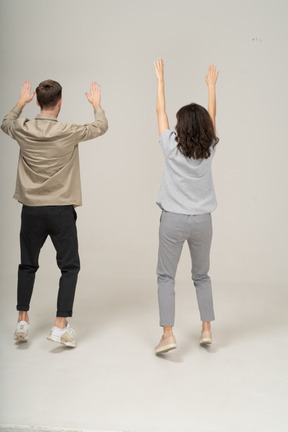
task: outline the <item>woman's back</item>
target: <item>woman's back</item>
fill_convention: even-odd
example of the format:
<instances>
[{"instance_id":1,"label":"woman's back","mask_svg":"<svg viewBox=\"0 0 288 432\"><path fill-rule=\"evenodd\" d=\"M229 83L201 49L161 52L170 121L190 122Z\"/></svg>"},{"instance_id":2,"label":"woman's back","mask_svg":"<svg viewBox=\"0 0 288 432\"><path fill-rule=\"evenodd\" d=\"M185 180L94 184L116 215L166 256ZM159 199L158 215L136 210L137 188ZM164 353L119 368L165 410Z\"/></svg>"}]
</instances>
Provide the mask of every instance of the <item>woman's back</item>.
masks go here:
<instances>
[{"instance_id":1,"label":"woman's back","mask_svg":"<svg viewBox=\"0 0 288 432\"><path fill-rule=\"evenodd\" d=\"M192 215L210 213L215 210L217 205L211 170L212 161L215 151L212 145L210 149L210 156L207 158L195 159L191 157L189 158L183 155L176 140L176 132L167 129L160 135L160 142L165 158L165 162L162 180L158 197L157 203L163 210L178 213Z\"/></svg>"}]
</instances>

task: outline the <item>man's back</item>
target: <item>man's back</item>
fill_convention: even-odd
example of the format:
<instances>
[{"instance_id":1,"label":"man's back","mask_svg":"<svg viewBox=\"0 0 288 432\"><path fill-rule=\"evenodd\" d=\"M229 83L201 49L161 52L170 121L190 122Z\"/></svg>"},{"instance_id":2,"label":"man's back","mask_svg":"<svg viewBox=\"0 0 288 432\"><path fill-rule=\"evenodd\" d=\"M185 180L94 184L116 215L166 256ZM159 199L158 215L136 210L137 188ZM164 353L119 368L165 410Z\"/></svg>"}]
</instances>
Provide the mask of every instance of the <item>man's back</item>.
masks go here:
<instances>
[{"instance_id":1,"label":"man's back","mask_svg":"<svg viewBox=\"0 0 288 432\"><path fill-rule=\"evenodd\" d=\"M108 126L104 111L100 108L94 109L95 120L91 124L77 125L71 122L64 124L60 123L55 116L44 114L39 114L32 120L20 117L21 109L17 106L4 117L1 129L17 141L20 147L20 152L15 193L13 197L23 204L36 206L47 205L72 205L77 206L82 204L80 178L78 143L101 135L106 132Z\"/></svg>"}]
</instances>

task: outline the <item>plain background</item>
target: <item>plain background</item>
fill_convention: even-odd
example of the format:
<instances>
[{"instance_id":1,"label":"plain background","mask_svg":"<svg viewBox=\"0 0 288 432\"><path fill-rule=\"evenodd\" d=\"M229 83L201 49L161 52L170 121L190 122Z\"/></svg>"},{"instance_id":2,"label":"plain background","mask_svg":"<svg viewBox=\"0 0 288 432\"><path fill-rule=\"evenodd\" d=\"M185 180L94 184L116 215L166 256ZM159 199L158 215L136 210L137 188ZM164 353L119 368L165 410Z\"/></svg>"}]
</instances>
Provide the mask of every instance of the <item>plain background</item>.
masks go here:
<instances>
[{"instance_id":1,"label":"plain background","mask_svg":"<svg viewBox=\"0 0 288 432\"><path fill-rule=\"evenodd\" d=\"M79 211L79 234L84 271L97 270L97 277L105 278L112 273L118 277L150 278L155 269L159 210L155 204L162 172L163 159L158 143L155 103L156 84L153 61L158 55L165 59L167 106L171 128L175 127L175 113L183 105L193 101L207 106L207 90L204 78L209 64L214 62L220 70L217 88L217 131L221 140L214 163L214 180L219 206L214 215L214 232L212 270L214 279L233 281L237 271L237 282L285 283L287 252L287 165L288 153L286 128L287 110L287 32L286 23L287 3L283 1L204 2L182 1L177 2L99 1L11 1L1 1L1 118L16 104L21 84L28 78L34 88L45 78L55 79L63 85L63 106L58 120L81 123L93 120L92 110L84 95L93 79L102 85L102 105L106 112L110 125L108 133L100 139L80 144L83 198L84 205ZM20 205L10 199L14 191L18 152L17 144L3 134L1 138L1 197L3 222L1 226L2 251L8 260L4 267L6 272L17 261L18 234ZM32 118L39 112L34 99L22 114Z\"/></svg>"},{"instance_id":2,"label":"plain background","mask_svg":"<svg viewBox=\"0 0 288 432\"><path fill-rule=\"evenodd\" d=\"M106 277L112 272L119 277L150 277L155 270L155 257L159 211L155 204L162 172L163 158L159 148L155 110L156 84L153 61L158 55L165 59L167 106L171 128L175 127L175 113L183 105L193 101L207 106L207 89L204 79L209 63L216 63L220 71L217 89L217 131L221 140L214 163L214 178L219 206L214 216L214 234L212 269L214 279L234 281L236 271L238 282L286 283L287 250L287 165L288 153L286 128L287 110L287 32L286 21L287 5L286 1L200 2L186 1L172 2L104 1L11 1L1 1L1 118L15 105L23 82L29 78L34 88L45 78L57 79L63 86L63 105L59 121L72 120L79 123L92 121L92 110L84 95L93 79L102 85L102 104L109 120L109 132L100 139L80 145L84 207L79 210L79 232L83 265L87 272L95 263L98 277ZM5 250L17 251L20 206L11 200L14 191L18 152L17 144L3 134L1 138L1 197L3 222L1 226L2 251L9 261L3 266L7 271L13 258ZM39 112L34 99L22 114L32 118Z\"/></svg>"},{"instance_id":3,"label":"plain background","mask_svg":"<svg viewBox=\"0 0 288 432\"><path fill-rule=\"evenodd\" d=\"M156 82L153 62L158 55L164 58L165 66L167 108L171 129L175 126L175 113L183 105L194 102L207 106L207 87L204 79L209 64L214 63L220 70L217 86L217 133L220 139L213 165L213 171L218 207L213 216L214 234L211 258L211 275L215 289L215 301L220 307L217 295L224 285L229 293L221 307L229 309L234 301L243 312L248 308L252 315L258 307L257 296L241 295L241 288L255 287L267 300L276 286L282 294L287 286L287 226L288 214L287 197L288 169L287 123L288 59L287 1L270 1L173 1L52 0L48 2L36 0L1 0L0 28L1 36L1 118L16 104L21 86L26 79L31 80L33 89L44 79L56 79L63 87L63 104L58 121L90 122L93 118L92 108L84 94L94 80L102 85L102 105L109 122L109 130L104 136L92 141L80 144L83 207L78 209L78 228L82 266L75 305L75 320L78 305L88 305L89 315L101 310L101 290L104 285L109 299L101 312L108 322L119 306L125 304L125 286L130 287L134 297L127 300L127 315L132 307L141 308L139 297L153 306L155 313L148 316L157 329L158 321L156 299L156 267L160 210L155 204L162 174L163 158L159 146L155 107L156 97ZM1 138L1 233L1 295L3 308L10 311L14 327L16 271L19 260L18 240L21 206L13 200L18 156L18 144L2 133ZM53 247L48 239L41 255L39 272L32 305L42 305L41 311L53 320L58 275ZM190 258L186 247L178 268L177 281L190 284ZM34 99L21 114L31 119L39 112ZM270 311L270 319L276 321L279 317L276 307ZM285 302L288 298L278 298L272 306ZM179 300L187 293L178 291ZM49 306L46 310L43 304L44 298ZM238 316L231 311L231 320Z\"/></svg>"}]
</instances>

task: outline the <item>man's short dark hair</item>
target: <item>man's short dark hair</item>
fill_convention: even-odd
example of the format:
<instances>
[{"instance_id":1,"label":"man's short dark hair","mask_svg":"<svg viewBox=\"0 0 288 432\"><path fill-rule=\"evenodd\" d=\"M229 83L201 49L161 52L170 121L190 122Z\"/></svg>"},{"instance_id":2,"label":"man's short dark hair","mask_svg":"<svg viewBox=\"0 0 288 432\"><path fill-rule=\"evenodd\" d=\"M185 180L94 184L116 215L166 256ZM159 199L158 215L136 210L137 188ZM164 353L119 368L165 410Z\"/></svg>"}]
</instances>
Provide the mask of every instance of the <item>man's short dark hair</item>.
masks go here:
<instances>
[{"instance_id":1,"label":"man's short dark hair","mask_svg":"<svg viewBox=\"0 0 288 432\"><path fill-rule=\"evenodd\" d=\"M57 82L52 80L46 80L42 82L41 82L37 88L36 89L36 93L38 102L42 110L43 109L54 108L62 96L62 89L61 85Z\"/></svg>"}]
</instances>

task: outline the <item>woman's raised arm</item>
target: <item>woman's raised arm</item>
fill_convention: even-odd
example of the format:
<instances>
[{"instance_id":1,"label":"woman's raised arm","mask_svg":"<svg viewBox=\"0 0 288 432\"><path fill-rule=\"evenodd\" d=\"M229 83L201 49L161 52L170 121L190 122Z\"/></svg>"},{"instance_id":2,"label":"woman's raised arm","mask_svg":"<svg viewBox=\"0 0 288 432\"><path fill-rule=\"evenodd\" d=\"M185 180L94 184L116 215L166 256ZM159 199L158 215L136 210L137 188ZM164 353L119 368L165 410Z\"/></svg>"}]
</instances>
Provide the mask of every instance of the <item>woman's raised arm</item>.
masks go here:
<instances>
[{"instance_id":1,"label":"woman's raised arm","mask_svg":"<svg viewBox=\"0 0 288 432\"><path fill-rule=\"evenodd\" d=\"M216 70L216 65L210 65L208 69L208 73L205 78L205 80L208 86L208 111L212 120L215 132L216 130L216 84L219 73L220 72Z\"/></svg>"},{"instance_id":2,"label":"woman's raised arm","mask_svg":"<svg viewBox=\"0 0 288 432\"><path fill-rule=\"evenodd\" d=\"M166 112L165 96L164 81L164 63L162 58L158 58L154 63L157 81L157 103L156 108L158 120L159 135L161 135L163 131L169 129L169 125L168 118Z\"/></svg>"}]
</instances>

